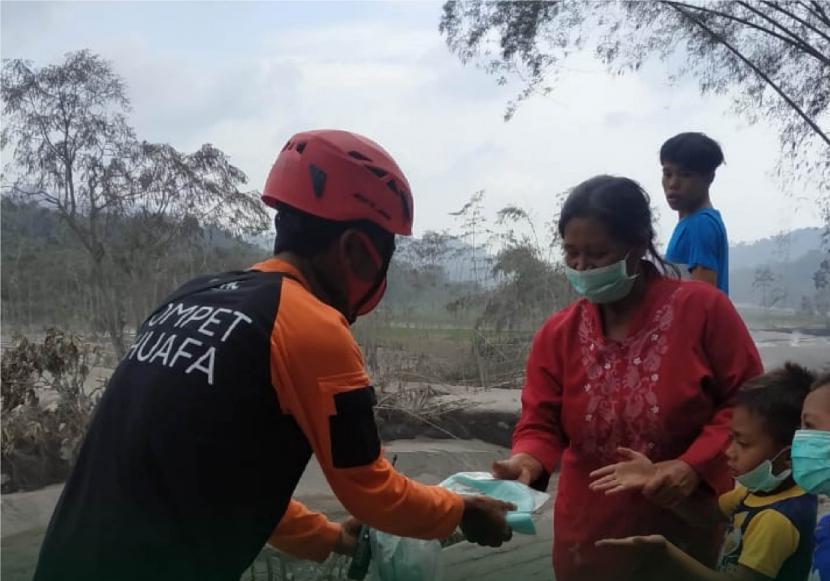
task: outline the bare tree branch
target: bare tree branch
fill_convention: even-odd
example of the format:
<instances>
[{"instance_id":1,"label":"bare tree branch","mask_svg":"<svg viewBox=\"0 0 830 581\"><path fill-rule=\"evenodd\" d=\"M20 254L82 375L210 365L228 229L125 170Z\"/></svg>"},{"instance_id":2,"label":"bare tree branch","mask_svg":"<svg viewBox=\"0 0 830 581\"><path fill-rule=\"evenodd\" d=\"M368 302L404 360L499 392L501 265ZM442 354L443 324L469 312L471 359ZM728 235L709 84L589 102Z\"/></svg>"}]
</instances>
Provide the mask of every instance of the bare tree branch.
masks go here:
<instances>
[{"instance_id":1,"label":"bare tree branch","mask_svg":"<svg viewBox=\"0 0 830 581\"><path fill-rule=\"evenodd\" d=\"M782 23L761 11L747 2L738 0L737 4L790 35L791 38L806 52L815 56L816 54L824 56L818 49L806 43L802 36L789 28Z\"/></svg>"},{"instance_id":2,"label":"bare tree branch","mask_svg":"<svg viewBox=\"0 0 830 581\"><path fill-rule=\"evenodd\" d=\"M827 25L830 26L830 18L824 8L818 0L812 0L810 3L814 10L814 14Z\"/></svg>"},{"instance_id":3,"label":"bare tree branch","mask_svg":"<svg viewBox=\"0 0 830 581\"><path fill-rule=\"evenodd\" d=\"M815 18L822 20L822 14L815 10L815 8L808 3L803 0L795 0L795 4L800 6L809 14Z\"/></svg>"},{"instance_id":4,"label":"bare tree branch","mask_svg":"<svg viewBox=\"0 0 830 581\"><path fill-rule=\"evenodd\" d=\"M761 0L762 4L766 5L772 9L782 13L788 16L814 32L828 41L830 41L830 35L812 25L812 24L790 11L782 7L781 3L773 2L766 0Z\"/></svg>"},{"instance_id":5,"label":"bare tree branch","mask_svg":"<svg viewBox=\"0 0 830 581\"><path fill-rule=\"evenodd\" d=\"M687 12L684 8L677 6L671 6L678 12L704 30L734 54L768 84L810 127L829 147L830 145L830 139L814 121L782 90L780 86L776 83L756 65L744 55L728 41L695 16Z\"/></svg>"},{"instance_id":6,"label":"bare tree branch","mask_svg":"<svg viewBox=\"0 0 830 581\"><path fill-rule=\"evenodd\" d=\"M793 34L789 37L781 34L773 30L743 18L720 11L697 5L693 5L682 2L667 1L665 3L671 6L677 6L721 17L736 22L743 24L780 40L785 43L805 51L825 64L830 64L830 57L826 56L800 38Z\"/></svg>"}]
</instances>

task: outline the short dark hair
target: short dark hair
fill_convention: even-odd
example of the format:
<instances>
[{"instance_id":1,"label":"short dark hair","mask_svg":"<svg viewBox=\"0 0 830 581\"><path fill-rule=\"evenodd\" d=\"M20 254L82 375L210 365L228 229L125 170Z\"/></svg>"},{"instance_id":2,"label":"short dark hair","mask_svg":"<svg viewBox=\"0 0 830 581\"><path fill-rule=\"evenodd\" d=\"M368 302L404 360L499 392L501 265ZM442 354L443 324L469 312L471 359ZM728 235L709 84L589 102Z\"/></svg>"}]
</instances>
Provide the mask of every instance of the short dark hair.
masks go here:
<instances>
[{"instance_id":1,"label":"short dark hair","mask_svg":"<svg viewBox=\"0 0 830 581\"><path fill-rule=\"evenodd\" d=\"M724 162L724 156L720 145L714 140L702 133L696 132L685 132L668 139L662 146L660 150L660 160L661 164L668 162L677 164L687 170L699 173L711 173Z\"/></svg>"},{"instance_id":2,"label":"short dark hair","mask_svg":"<svg viewBox=\"0 0 830 581\"><path fill-rule=\"evenodd\" d=\"M368 235L382 255L394 251L394 235L368 220L350 221L333 221L311 215L281 203L277 208L275 219L276 233L274 245L274 254L285 252L292 252L304 258L308 258L323 252L348 229L354 228L360 230Z\"/></svg>"},{"instance_id":3,"label":"short dark hair","mask_svg":"<svg viewBox=\"0 0 830 581\"><path fill-rule=\"evenodd\" d=\"M637 182L628 178L606 175L598 175L579 184L571 191L563 205L558 222L558 233L563 237L567 223L574 218L591 218L603 224L613 239L631 246L645 246L652 259L666 271L672 270L659 254L654 243L655 235L649 195Z\"/></svg>"},{"instance_id":4,"label":"short dark hair","mask_svg":"<svg viewBox=\"0 0 830 581\"><path fill-rule=\"evenodd\" d=\"M787 362L784 366L766 373L745 383L738 394L736 406L744 408L762 418L770 434L777 443L785 445L791 442L796 430L800 427L803 402L816 378L814 373L799 364Z\"/></svg>"}]
</instances>

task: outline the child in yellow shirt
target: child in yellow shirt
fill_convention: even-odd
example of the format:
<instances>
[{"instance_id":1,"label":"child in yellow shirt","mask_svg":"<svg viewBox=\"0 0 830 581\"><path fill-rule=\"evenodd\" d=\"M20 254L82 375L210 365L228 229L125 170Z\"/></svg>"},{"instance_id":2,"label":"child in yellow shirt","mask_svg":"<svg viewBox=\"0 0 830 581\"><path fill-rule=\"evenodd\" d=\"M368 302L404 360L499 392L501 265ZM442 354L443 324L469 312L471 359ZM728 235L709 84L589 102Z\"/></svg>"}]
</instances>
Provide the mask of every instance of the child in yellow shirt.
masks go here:
<instances>
[{"instance_id":1,"label":"child in yellow shirt","mask_svg":"<svg viewBox=\"0 0 830 581\"><path fill-rule=\"evenodd\" d=\"M643 552L644 576L662 579L706 581L805 581L810 571L818 499L797 486L792 476L790 449L794 433L800 427L802 404L815 377L801 366L790 363L746 383L739 393L731 424L732 437L725 454L738 485L734 490L721 496L717 505L691 500L669 508L686 518L690 526L708 524L715 520L728 520L729 524L717 571L708 568L659 535L599 540L598 545ZM644 455L634 450L621 449L624 461L594 471L591 488L611 494L633 490L641 490L655 469L655 465Z\"/></svg>"}]
</instances>

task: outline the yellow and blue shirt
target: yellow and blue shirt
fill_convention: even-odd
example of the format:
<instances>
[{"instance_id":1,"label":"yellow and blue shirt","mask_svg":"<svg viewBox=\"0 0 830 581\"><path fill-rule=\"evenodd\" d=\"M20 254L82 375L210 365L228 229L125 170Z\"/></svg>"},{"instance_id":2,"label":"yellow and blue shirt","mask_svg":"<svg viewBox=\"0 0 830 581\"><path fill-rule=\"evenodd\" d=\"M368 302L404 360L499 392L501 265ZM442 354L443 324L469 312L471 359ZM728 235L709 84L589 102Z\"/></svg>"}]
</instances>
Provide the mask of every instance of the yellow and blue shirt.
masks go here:
<instances>
[{"instance_id":1,"label":"yellow and blue shirt","mask_svg":"<svg viewBox=\"0 0 830 581\"><path fill-rule=\"evenodd\" d=\"M739 486L733 490L722 495L719 500L720 510L730 518L730 525L721 552L719 570L728 572L742 565L776 581L805 581L811 568L812 553L817 514L817 497L795 486L771 495L760 495L748 492L746 488Z\"/></svg>"}]
</instances>

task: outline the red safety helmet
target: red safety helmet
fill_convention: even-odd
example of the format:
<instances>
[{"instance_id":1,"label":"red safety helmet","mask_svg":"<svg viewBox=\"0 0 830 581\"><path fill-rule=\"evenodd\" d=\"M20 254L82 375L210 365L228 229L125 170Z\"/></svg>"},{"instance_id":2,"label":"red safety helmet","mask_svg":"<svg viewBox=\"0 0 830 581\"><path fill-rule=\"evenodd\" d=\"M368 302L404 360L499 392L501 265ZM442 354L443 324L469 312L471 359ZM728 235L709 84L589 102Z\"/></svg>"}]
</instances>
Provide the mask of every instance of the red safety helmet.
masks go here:
<instances>
[{"instance_id":1,"label":"red safety helmet","mask_svg":"<svg viewBox=\"0 0 830 581\"><path fill-rule=\"evenodd\" d=\"M414 207L409 185L403 173L393 159L382 147L365 137L343 130L315 130L296 134L284 146L271 169L261 199L269 206L276 207L281 203L311 215L334 221L368 220L394 234L411 236Z\"/></svg>"}]
</instances>

